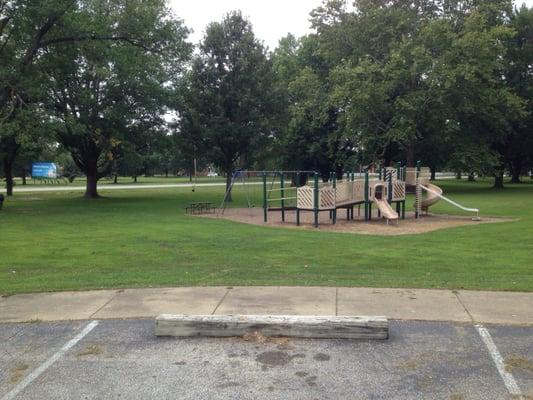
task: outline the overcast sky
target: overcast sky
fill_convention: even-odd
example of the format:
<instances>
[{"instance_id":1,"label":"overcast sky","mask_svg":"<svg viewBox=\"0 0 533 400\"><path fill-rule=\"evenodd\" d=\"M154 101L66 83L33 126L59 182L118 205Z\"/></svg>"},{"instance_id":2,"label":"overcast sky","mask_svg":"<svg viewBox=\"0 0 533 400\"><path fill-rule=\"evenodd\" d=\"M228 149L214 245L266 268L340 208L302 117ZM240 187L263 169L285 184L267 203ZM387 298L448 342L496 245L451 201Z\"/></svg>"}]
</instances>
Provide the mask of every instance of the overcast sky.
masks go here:
<instances>
[{"instance_id":1,"label":"overcast sky","mask_svg":"<svg viewBox=\"0 0 533 400\"><path fill-rule=\"evenodd\" d=\"M232 10L241 10L246 17L252 22L255 34L260 39L272 50L276 47L279 39L291 32L296 36L301 36L309 32L309 12L321 4L322 0L169 0L177 16L185 20L186 26L193 29L194 33L190 36L190 40L195 43L201 40L206 26L209 22L221 20L225 13ZM529 7L533 6L533 0L515 0L515 4L521 4L525 2Z\"/></svg>"}]
</instances>

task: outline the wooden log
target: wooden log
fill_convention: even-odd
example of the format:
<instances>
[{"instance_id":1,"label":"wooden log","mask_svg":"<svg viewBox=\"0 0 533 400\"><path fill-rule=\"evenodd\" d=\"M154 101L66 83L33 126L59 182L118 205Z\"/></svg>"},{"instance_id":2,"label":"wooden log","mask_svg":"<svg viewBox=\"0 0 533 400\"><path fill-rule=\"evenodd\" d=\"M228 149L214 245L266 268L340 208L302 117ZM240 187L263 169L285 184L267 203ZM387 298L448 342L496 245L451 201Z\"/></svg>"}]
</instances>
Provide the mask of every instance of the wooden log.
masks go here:
<instances>
[{"instance_id":1,"label":"wooden log","mask_svg":"<svg viewBox=\"0 0 533 400\"><path fill-rule=\"evenodd\" d=\"M155 336L192 337L231 337L242 336L251 332L259 332L265 336L276 337L322 338L341 339L388 339L388 321L386 317L380 316L275 316L241 315L178 315L162 314L155 319Z\"/></svg>"}]
</instances>

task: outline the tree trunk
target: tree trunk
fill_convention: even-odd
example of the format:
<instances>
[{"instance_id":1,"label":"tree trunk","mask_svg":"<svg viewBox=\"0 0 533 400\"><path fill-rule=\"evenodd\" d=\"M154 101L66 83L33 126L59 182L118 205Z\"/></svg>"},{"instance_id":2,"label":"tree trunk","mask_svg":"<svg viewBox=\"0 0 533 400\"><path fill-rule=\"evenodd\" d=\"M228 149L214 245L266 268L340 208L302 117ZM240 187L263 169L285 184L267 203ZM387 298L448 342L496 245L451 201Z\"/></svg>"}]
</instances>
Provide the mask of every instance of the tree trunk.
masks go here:
<instances>
[{"instance_id":1,"label":"tree trunk","mask_svg":"<svg viewBox=\"0 0 533 400\"><path fill-rule=\"evenodd\" d=\"M475 175L472 171L471 173L469 173L468 177L468 181L470 182L474 182L475 180Z\"/></svg>"},{"instance_id":2,"label":"tree trunk","mask_svg":"<svg viewBox=\"0 0 533 400\"><path fill-rule=\"evenodd\" d=\"M133 177L134 183L137 183L137 176L135 176Z\"/></svg>"},{"instance_id":3,"label":"tree trunk","mask_svg":"<svg viewBox=\"0 0 533 400\"><path fill-rule=\"evenodd\" d=\"M407 167L415 167L415 145L413 140L411 140L408 145L406 149L406 157Z\"/></svg>"},{"instance_id":4,"label":"tree trunk","mask_svg":"<svg viewBox=\"0 0 533 400\"><path fill-rule=\"evenodd\" d=\"M169 170L167 167L165 170L165 177L168 178L169 174Z\"/></svg>"},{"instance_id":5,"label":"tree trunk","mask_svg":"<svg viewBox=\"0 0 533 400\"><path fill-rule=\"evenodd\" d=\"M115 173L113 183L116 184L118 184L118 175L116 174Z\"/></svg>"},{"instance_id":6,"label":"tree trunk","mask_svg":"<svg viewBox=\"0 0 533 400\"><path fill-rule=\"evenodd\" d=\"M97 184L98 180L96 172L86 172L86 191L84 197L94 199L99 197L97 190Z\"/></svg>"},{"instance_id":7,"label":"tree trunk","mask_svg":"<svg viewBox=\"0 0 533 400\"><path fill-rule=\"evenodd\" d=\"M521 183L520 176L521 176L522 168L522 159L520 158L515 158L510 164L511 179L511 183L515 183L516 184Z\"/></svg>"},{"instance_id":8,"label":"tree trunk","mask_svg":"<svg viewBox=\"0 0 533 400\"><path fill-rule=\"evenodd\" d=\"M504 188L503 181L503 175L495 175L494 183L493 188L499 189L503 189Z\"/></svg>"},{"instance_id":9,"label":"tree trunk","mask_svg":"<svg viewBox=\"0 0 533 400\"><path fill-rule=\"evenodd\" d=\"M228 172L228 170L224 171L226 172L226 202L231 202L232 200L232 195L230 190L232 179L232 174L231 169L233 168L230 168Z\"/></svg>"},{"instance_id":10,"label":"tree trunk","mask_svg":"<svg viewBox=\"0 0 533 400\"><path fill-rule=\"evenodd\" d=\"M26 180L26 176L27 172L25 168L22 168L22 185L26 186L25 185L27 184Z\"/></svg>"},{"instance_id":11,"label":"tree trunk","mask_svg":"<svg viewBox=\"0 0 533 400\"><path fill-rule=\"evenodd\" d=\"M6 192L7 196L12 196L13 194L13 188L14 184L13 179L13 162L12 158L8 155L4 157L3 164L4 171L6 183Z\"/></svg>"},{"instance_id":12,"label":"tree trunk","mask_svg":"<svg viewBox=\"0 0 533 400\"><path fill-rule=\"evenodd\" d=\"M336 177L337 180L341 180L343 179L344 167L345 166L337 164L336 167L335 173Z\"/></svg>"},{"instance_id":13,"label":"tree trunk","mask_svg":"<svg viewBox=\"0 0 533 400\"><path fill-rule=\"evenodd\" d=\"M327 170L320 169L320 175L323 182L328 182L330 178L330 173L329 169Z\"/></svg>"},{"instance_id":14,"label":"tree trunk","mask_svg":"<svg viewBox=\"0 0 533 400\"><path fill-rule=\"evenodd\" d=\"M456 178L457 180L461 180L462 179L462 175L461 171L457 171L456 174Z\"/></svg>"},{"instance_id":15,"label":"tree trunk","mask_svg":"<svg viewBox=\"0 0 533 400\"><path fill-rule=\"evenodd\" d=\"M436 167L432 166L430 166L430 180L432 181L436 180Z\"/></svg>"},{"instance_id":16,"label":"tree trunk","mask_svg":"<svg viewBox=\"0 0 533 400\"><path fill-rule=\"evenodd\" d=\"M494 183L493 188L498 189L503 189L504 187L504 171L503 169L499 169L495 171L494 178Z\"/></svg>"},{"instance_id":17,"label":"tree trunk","mask_svg":"<svg viewBox=\"0 0 533 400\"><path fill-rule=\"evenodd\" d=\"M520 176L520 174L515 171L513 171L513 173L511 175L511 183L517 184L521 183Z\"/></svg>"}]
</instances>

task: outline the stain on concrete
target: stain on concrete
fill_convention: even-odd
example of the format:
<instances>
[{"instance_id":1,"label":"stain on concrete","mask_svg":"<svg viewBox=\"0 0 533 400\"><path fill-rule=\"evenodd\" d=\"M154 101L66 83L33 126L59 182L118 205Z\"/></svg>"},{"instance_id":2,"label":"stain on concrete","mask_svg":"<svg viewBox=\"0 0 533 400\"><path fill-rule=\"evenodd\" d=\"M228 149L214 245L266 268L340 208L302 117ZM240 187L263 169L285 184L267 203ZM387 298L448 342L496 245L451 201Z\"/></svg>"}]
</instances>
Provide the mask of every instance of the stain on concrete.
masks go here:
<instances>
[{"instance_id":1,"label":"stain on concrete","mask_svg":"<svg viewBox=\"0 0 533 400\"><path fill-rule=\"evenodd\" d=\"M466 398L463 394L455 393L450 396L450 400L465 400Z\"/></svg>"},{"instance_id":2,"label":"stain on concrete","mask_svg":"<svg viewBox=\"0 0 533 400\"><path fill-rule=\"evenodd\" d=\"M515 370L519 370L527 372L533 374L533 361L527 358L519 356L512 356L505 359L505 368L507 372L514 372Z\"/></svg>"},{"instance_id":3,"label":"stain on concrete","mask_svg":"<svg viewBox=\"0 0 533 400\"><path fill-rule=\"evenodd\" d=\"M411 371L416 369L417 367L417 362L413 360L409 360L407 361L399 364L398 363L396 367L399 369L407 371Z\"/></svg>"},{"instance_id":4,"label":"stain on concrete","mask_svg":"<svg viewBox=\"0 0 533 400\"><path fill-rule=\"evenodd\" d=\"M306 382L308 386L315 386L317 385L316 382L317 377L315 376L310 376L304 381Z\"/></svg>"},{"instance_id":5,"label":"stain on concrete","mask_svg":"<svg viewBox=\"0 0 533 400\"><path fill-rule=\"evenodd\" d=\"M217 385L216 387L219 388L223 388L221 389L236 387L240 386L240 384L236 382L232 381L230 381L225 383Z\"/></svg>"},{"instance_id":6,"label":"stain on concrete","mask_svg":"<svg viewBox=\"0 0 533 400\"><path fill-rule=\"evenodd\" d=\"M305 354L297 354L291 355L286 352L282 351L268 351L257 354L256 361L262 364L262 369L265 370L269 368L275 367L279 367L284 366L294 359L299 358L305 358Z\"/></svg>"},{"instance_id":7,"label":"stain on concrete","mask_svg":"<svg viewBox=\"0 0 533 400\"><path fill-rule=\"evenodd\" d=\"M313 358L314 360L322 362L325 361L329 361L331 357L327 354L323 353L317 353Z\"/></svg>"},{"instance_id":8,"label":"stain on concrete","mask_svg":"<svg viewBox=\"0 0 533 400\"><path fill-rule=\"evenodd\" d=\"M102 349L99 345L95 344L90 344L92 345L87 345L84 349L77 353L76 354L77 357L81 357L102 354L103 350Z\"/></svg>"},{"instance_id":9,"label":"stain on concrete","mask_svg":"<svg viewBox=\"0 0 533 400\"><path fill-rule=\"evenodd\" d=\"M183 366L181 365L186 365L186 362L184 361L177 361L179 362L175 362L174 365Z\"/></svg>"},{"instance_id":10,"label":"stain on concrete","mask_svg":"<svg viewBox=\"0 0 533 400\"><path fill-rule=\"evenodd\" d=\"M242 357L246 357L250 354L246 351L241 351L243 352L235 353L237 352L232 352L228 353L228 358L235 358Z\"/></svg>"},{"instance_id":11,"label":"stain on concrete","mask_svg":"<svg viewBox=\"0 0 533 400\"><path fill-rule=\"evenodd\" d=\"M303 371L298 371L294 374L297 376L301 378L305 377L309 374L307 372Z\"/></svg>"},{"instance_id":12,"label":"stain on concrete","mask_svg":"<svg viewBox=\"0 0 533 400\"><path fill-rule=\"evenodd\" d=\"M25 371L30 367L27 364L23 363L19 363L14 367L10 369L10 379L9 379L12 384L19 382L24 375Z\"/></svg>"},{"instance_id":13,"label":"stain on concrete","mask_svg":"<svg viewBox=\"0 0 533 400\"><path fill-rule=\"evenodd\" d=\"M420 389L425 390L427 390L431 388L433 384L433 376L432 376L428 374L424 374L417 379L417 385Z\"/></svg>"},{"instance_id":14,"label":"stain on concrete","mask_svg":"<svg viewBox=\"0 0 533 400\"><path fill-rule=\"evenodd\" d=\"M265 366L272 367L277 367L286 365L293 359L290 355L284 352L280 351L268 351L259 354L256 358L256 362L257 361Z\"/></svg>"}]
</instances>

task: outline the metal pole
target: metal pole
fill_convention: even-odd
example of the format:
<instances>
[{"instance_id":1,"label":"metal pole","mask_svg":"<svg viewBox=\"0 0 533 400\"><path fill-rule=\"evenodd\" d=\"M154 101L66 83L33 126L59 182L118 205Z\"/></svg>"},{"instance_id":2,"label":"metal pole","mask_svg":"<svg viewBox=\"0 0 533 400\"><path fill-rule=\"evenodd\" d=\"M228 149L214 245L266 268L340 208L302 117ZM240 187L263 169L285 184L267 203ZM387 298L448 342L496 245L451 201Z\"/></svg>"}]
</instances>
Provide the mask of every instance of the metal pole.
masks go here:
<instances>
[{"instance_id":1,"label":"metal pole","mask_svg":"<svg viewBox=\"0 0 533 400\"><path fill-rule=\"evenodd\" d=\"M196 158L193 159L194 177L194 182L192 190L192 192L195 192L197 181L197 162Z\"/></svg>"},{"instance_id":2,"label":"metal pole","mask_svg":"<svg viewBox=\"0 0 533 400\"><path fill-rule=\"evenodd\" d=\"M297 172L296 175L296 194L297 192L296 198L297 196L296 203L296 223L298 227L300 224L300 210L298 204L298 191L300 187L300 172Z\"/></svg>"},{"instance_id":3,"label":"metal pole","mask_svg":"<svg viewBox=\"0 0 533 400\"><path fill-rule=\"evenodd\" d=\"M319 187L318 189L319 184L319 180L318 173L315 172L314 177L314 200L313 204L314 208L314 226L318 228L319 203Z\"/></svg>"},{"instance_id":4,"label":"metal pole","mask_svg":"<svg viewBox=\"0 0 533 400\"><path fill-rule=\"evenodd\" d=\"M368 170L369 169L365 170L365 180L364 193L365 213L365 221L367 221L370 219L369 212L369 175Z\"/></svg>"},{"instance_id":5,"label":"metal pole","mask_svg":"<svg viewBox=\"0 0 533 400\"><path fill-rule=\"evenodd\" d=\"M333 214L333 224L337 223L336 222L337 211L336 204L336 197L337 199L336 192L336 173L332 173L332 182L333 188L335 191L334 205Z\"/></svg>"},{"instance_id":6,"label":"metal pole","mask_svg":"<svg viewBox=\"0 0 533 400\"><path fill-rule=\"evenodd\" d=\"M267 177L266 173L264 173L262 174L263 182L263 200L264 218L264 222L266 223L268 219L268 215L267 217L268 211L267 192Z\"/></svg>"},{"instance_id":7,"label":"metal pole","mask_svg":"<svg viewBox=\"0 0 533 400\"><path fill-rule=\"evenodd\" d=\"M284 176L283 172L280 172L280 192L281 196L282 222L285 222L285 214L284 187Z\"/></svg>"}]
</instances>

